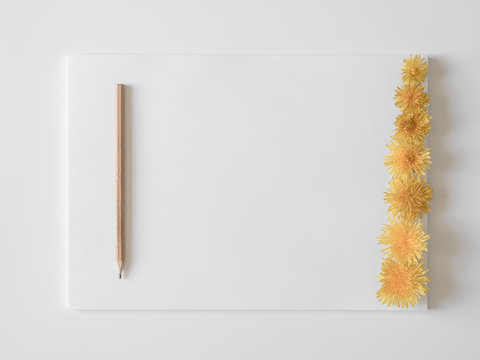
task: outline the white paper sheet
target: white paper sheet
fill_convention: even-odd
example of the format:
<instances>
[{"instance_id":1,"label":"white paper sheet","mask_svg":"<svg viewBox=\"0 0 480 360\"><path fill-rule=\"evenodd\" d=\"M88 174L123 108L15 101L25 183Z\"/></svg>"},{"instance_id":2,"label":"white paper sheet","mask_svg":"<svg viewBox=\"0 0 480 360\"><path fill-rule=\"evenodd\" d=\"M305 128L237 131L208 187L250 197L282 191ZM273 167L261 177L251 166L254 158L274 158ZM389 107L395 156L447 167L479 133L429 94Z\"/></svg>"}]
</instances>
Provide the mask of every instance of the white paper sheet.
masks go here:
<instances>
[{"instance_id":1,"label":"white paper sheet","mask_svg":"<svg viewBox=\"0 0 480 360\"><path fill-rule=\"evenodd\" d=\"M395 88L401 83L400 70L405 55L282 56L226 55L85 55L69 57L68 69L69 153L69 307L77 309L389 309L377 302L378 276L382 256L376 239L388 215L383 198L389 179L383 160L398 111L393 100ZM115 120L114 87L116 83L126 83L126 173L126 279L118 280L114 255L115 237ZM426 309L425 298L414 309Z\"/></svg>"}]
</instances>

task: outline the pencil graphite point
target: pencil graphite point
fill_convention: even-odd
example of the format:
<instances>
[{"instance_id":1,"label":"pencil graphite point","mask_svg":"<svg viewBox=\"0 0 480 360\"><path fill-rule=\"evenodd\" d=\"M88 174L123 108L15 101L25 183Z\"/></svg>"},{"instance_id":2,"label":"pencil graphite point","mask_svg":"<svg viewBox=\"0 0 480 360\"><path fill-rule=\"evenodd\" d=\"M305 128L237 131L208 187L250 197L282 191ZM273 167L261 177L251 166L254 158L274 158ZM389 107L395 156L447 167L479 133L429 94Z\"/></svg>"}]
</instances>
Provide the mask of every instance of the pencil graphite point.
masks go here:
<instances>
[{"instance_id":1,"label":"pencil graphite point","mask_svg":"<svg viewBox=\"0 0 480 360\"><path fill-rule=\"evenodd\" d=\"M117 260L118 272L118 278L121 279L122 279L123 265L123 263L120 259L118 262Z\"/></svg>"}]
</instances>

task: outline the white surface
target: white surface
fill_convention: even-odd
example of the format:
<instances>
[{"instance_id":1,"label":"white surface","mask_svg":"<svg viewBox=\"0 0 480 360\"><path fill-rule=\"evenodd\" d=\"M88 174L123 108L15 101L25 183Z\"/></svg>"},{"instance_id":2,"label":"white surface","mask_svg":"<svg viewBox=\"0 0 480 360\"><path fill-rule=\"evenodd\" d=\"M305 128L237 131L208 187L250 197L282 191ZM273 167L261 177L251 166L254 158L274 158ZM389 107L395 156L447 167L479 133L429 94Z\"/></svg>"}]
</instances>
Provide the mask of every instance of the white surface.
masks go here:
<instances>
[{"instance_id":1,"label":"white surface","mask_svg":"<svg viewBox=\"0 0 480 360\"><path fill-rule=\"evenodd\" d=\"M69 237L69 304L75 309L388 309L376 300L381 259L377 236L387 216L383 195L390 179L382 162L398 111L392 99L395 88L401 84L399 68L407 54L399 55L341 56L134 56L76 56L69 59ZM118 281L114 255L115 231L115 117L113 97L115 83L127 84L126 101L126 209L126 275L123 281ZM414 309L426 309L425 300Z\"/></svg>"},{"instance_id":2,"label":"white surface","mask_svg":"<svg viewBox=\"0 0 480 360\"><path fill-rule=\"evenodd\" d=\"M477 359L480 353L477 345L480 328L480 272L478 226L480 222L479 204L480 108L480 44L478 40L480 3L468 0L450 1L332 1L286 0L202 1L61 1L3 1L0 13L0 154L2 166L0 208L1 228L0 358L5 359L96 359L209 359L387 359ZM430 139L433 161L429 176L436 195L428 225L432 236L429 257L431 279L428 312L212 312L112 311L78 312L66 310L67 281L66 184L65 54L78 52L251 53L391 53L422 52L430 55L430 111L434 117Z\"/></svg>"}]
</instances>

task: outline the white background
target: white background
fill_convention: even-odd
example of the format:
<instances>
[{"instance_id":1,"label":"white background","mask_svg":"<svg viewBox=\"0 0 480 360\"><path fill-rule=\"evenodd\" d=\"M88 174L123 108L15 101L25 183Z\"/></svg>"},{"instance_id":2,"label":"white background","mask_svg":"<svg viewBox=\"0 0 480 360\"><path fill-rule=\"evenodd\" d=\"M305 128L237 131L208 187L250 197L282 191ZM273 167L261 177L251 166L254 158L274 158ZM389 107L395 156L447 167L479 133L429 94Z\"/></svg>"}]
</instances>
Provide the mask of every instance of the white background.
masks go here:
<instances>
[{"instance_id":1,"label":"white background","mask_svg":"<svg viewBox=\"0 0 480 360\"><path fill-rule=\"evenodd\" d=\"M480 44L478 40L480 3L473 1L263 1L259 0L227 1L4 1L0 4L0 153L2 166L0 204L1 232L0 359L345 359L358 358L381 359L475 359L479 357L478 338L480 316L480 241L478 236L480 183L478 167L480 151ZM431 240L429 259L431 274L430 310L426 312L166 312L145 311L77 312L66 310L66 127L64 101L64 54L80 52L158 52L201 53L205 52L294 53L388 53L421 52L429 55L431 68L429 90L432 101L431 112L434 117L430 141L433 161L429 177L436 197L429 221Z\"/></svg>"}]
</instances>

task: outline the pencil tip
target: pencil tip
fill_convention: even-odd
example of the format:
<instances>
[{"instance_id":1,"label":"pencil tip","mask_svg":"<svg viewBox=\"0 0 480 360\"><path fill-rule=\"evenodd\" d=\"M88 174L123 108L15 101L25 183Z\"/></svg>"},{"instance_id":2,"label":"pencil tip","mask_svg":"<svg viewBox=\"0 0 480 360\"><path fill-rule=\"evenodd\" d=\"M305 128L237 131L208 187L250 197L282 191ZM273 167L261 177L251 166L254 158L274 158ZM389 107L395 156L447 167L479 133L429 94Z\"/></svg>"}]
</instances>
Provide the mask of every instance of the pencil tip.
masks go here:
<instances>
[{"instance_id":1,"label":"pencil tip","mask_svg":"<svg viewBox=\"0 0 480 360\"><path fill-rule=\"evenodd\" d=\"M123 265L121 260L119 261L117 261L118 271L118 278L121 279L122 279L123 268L122 264Z\"/></svg>"}]
</instances>

